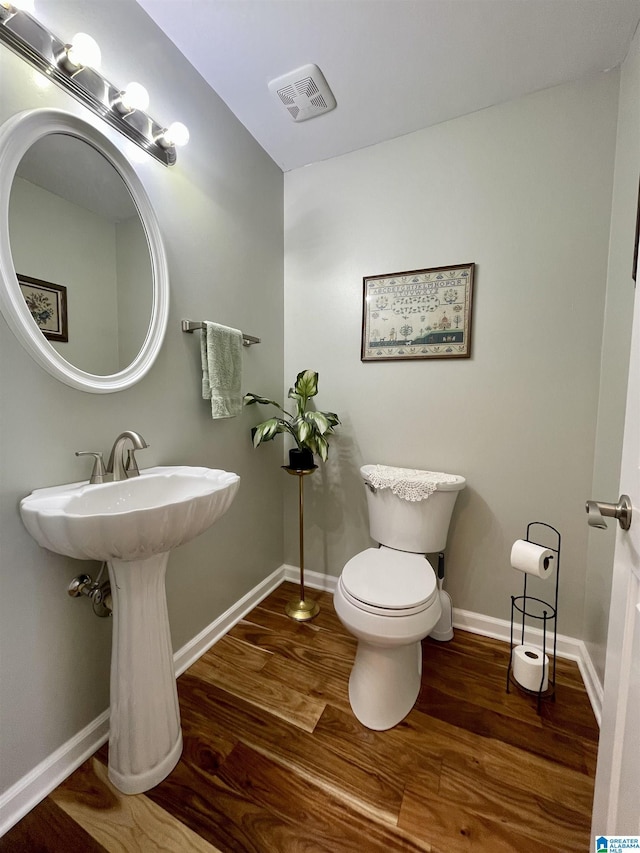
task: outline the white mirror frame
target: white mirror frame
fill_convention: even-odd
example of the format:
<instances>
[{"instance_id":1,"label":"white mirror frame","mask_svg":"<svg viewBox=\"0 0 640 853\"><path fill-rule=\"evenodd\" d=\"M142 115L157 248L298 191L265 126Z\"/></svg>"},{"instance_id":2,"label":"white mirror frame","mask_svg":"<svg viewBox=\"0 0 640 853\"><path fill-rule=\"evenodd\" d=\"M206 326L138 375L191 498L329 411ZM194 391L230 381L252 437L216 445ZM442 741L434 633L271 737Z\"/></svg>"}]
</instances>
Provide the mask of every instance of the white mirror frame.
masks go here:
<instances>
[{"instance_id":1,"label":"white mirror frame","mask_svg":"<svg viewBox=\"0 0 640 853\"><path fill-rule=\"evenodd\" d=\"M0 127L0 310L19 341L40 366L57 379L76 389L96 393L112 393L128 388L137 382L149 371L159 352L167 326L169 301L169 281L167 261L156 215L142 183L131 165L117 147L94 127L73 114L51 109L36 109L22 112L13 116ZM9 203L13 181L19 164L28 149L42 137L56 133L68 134L83 140L95 148L111 163L127 185L144 227L149 245L153 284L152 313L147 335L139 353L129 366L116 374L103 376L87 373L65 360L47 341L29 311L19 286L12 258L9 234Z\"/></svg>"}]
</instances>

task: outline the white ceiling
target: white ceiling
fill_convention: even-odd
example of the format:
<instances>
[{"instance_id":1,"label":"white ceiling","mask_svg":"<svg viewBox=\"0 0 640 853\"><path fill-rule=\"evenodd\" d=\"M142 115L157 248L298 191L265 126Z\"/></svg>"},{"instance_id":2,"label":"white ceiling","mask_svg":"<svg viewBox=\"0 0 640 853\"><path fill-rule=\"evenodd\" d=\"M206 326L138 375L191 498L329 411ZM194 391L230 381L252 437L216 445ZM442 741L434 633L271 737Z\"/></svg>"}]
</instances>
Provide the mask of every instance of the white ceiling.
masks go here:
<instances>
[{"instance_id":1,"label":"white ceiling","mask_svg":"<svg viewBox=\"0 0 640 853\"><path fill-rule=\"evenodd\" d=\"M137 0L284 171L364 147L539 90L611 68L623 61L640 18L640 0ZM336 110L302 123L294 122L285 108L268 92L267 82L307 63L319 65L338 102Z\"/></svg>"}]
</instances>

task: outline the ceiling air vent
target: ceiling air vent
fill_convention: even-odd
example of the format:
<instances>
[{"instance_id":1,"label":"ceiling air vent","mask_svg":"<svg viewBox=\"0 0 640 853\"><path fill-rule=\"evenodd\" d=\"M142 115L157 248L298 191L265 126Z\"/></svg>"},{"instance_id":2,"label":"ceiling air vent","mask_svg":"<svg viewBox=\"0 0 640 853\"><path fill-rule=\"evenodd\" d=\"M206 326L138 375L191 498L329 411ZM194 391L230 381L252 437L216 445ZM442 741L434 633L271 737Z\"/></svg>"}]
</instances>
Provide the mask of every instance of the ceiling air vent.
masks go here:
<instances>
[{"instance_id":1,"label":"ceiling air vent","mask_svg":"<svg viewBox=\"0 0 640 853\"><path fill-rule=\"evenodd\" d=\"M319 68L315 65L308 64L269 82L268 86L269 90L280 102L290 114L294 121L301 122L328 112L336 107L336 100Z\"/></svg>"}]
</instances>

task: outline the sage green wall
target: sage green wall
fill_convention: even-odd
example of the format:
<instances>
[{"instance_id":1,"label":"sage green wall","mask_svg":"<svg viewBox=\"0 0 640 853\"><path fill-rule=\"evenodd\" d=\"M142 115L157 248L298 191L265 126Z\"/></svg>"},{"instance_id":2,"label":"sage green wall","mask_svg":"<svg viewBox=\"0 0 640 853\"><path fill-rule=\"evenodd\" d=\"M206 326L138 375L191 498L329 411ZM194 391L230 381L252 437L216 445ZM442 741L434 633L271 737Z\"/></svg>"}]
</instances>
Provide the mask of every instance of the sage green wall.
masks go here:
<instances>
[{"instance_id":1,"label":"sage green wall","mask_svg":"<svg viewBox=\"0 0 640 853\"><path fill-rule=\"evenodd\" d=\"M157 213L167 252L171 284L169 328L158 360L144 381L127 391L103 396L81 392L57 382L31 360L0 317L0 716L0 794L108 708L111 621L96 619L87 600L72 600L65 592L70 579L82 571L96 572L97 565L60 557L39 548L22 527L17 502L34 488L86 478L87 462L73 456L76 449L108 450L117 434L128 427L140 431L151 447L139 455L139 465L186 464L225 468L238 472L243 480L236 501L218 525L172 555L168 570L167 593L174 648L179 649L282 562L281 488L280 455L275 445L254 452L248 435L254 414L248 411L235 419L213 422L200 395L199 339L180 331L180 318L209 319L238 327L263 339L262 344L244 352L245 386L274 397L283 383L283 174L133 0L81 4L50 0L37 13L54 32L67 39L80 29L92 33L102 47L104 75L123 84L137 78L149 88L151 99L150 113L161 121L182 120L191 129L191 142L170 170L143 154L56 87L48 84L4 46L0 46L0 122L27 108L56 107L79 115L96 124L133 162Z\"/></svg>"},{"instance_id":2,"label":"sage green wall","mask_svg":"<svg viewBox=\"0 0 640 853\"><path fill-rule=\"evenodd\" d=\"M628 360L635 288L632 276L632 262L638 199L638 183L640 140L640 33L637 33L621 70L621 74L606 299L593 482L591 495L595 500L616 501L619 494L621 453L628 370ZM583 637L601 682L603 684L612 575L613 555L617 524L609 522L607 530L595 529L589 532L589 544Z\"/></svg>"},{"instance_id":3,"label":"sage green wall","mask_svg":"<svg viewBox=\"0 0 640 853\"><path fill-rule=\"evenodd\" d=\"M338 575L347 559L369 544L365 495L357 470L362 463L384 463L463 474L469 484L458 500L450 532L446 586L459 608L503 619L510 617L510 595L521 591L521 579L508 564L511 545L534 519L559 527L563 537L559 631L580 638L583 626L587 553L584 502L591 492L599 387L619 77L616 71L545 91L350 154L288 173L285 177L285 382L303 367L320 371L318 407L336 411L345 421L322 472L309 479L305 568ZM363 276L470 262L477 263L471 359L364 363L360 359ZM288 489L286 561L298 563L294 495Z\"/></svg>"}]
</instances>

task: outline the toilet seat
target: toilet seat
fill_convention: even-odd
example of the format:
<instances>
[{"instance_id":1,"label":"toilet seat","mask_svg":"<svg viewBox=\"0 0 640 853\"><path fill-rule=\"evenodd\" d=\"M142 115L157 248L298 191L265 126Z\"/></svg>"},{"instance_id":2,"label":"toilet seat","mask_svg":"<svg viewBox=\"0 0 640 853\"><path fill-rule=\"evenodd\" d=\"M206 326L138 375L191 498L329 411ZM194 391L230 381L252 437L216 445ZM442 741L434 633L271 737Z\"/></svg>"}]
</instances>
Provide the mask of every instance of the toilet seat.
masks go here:
<instances>
[{"instance_id":1,"label":"toilet seat","mask_svg":"<svg viewBox=\"0 0 640 853\"><path fill-rule=\"evenodd\" d=\"M379 548L370 548L356 555L344 567L339 582L343 594L353 605L364 611L389 617L406 616L426 610L438 597L436 578L432 567L424 555L390 549L383 546Z\"/></svg>"}]
</instances>

